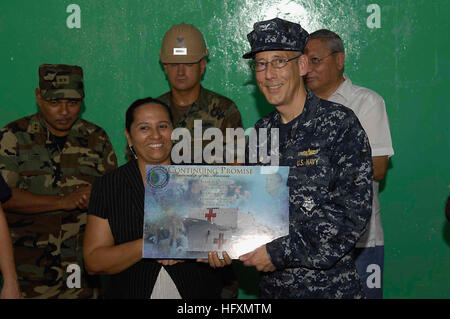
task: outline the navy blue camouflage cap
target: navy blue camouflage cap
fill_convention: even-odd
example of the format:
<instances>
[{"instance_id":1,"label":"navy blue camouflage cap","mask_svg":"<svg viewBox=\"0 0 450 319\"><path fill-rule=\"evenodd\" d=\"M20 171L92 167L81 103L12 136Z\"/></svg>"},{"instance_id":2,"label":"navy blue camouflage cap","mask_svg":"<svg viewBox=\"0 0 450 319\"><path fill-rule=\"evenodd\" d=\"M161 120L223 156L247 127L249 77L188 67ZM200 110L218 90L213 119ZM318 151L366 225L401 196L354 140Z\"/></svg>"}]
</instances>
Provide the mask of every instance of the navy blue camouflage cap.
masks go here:
<instances>
[{"instance_id":1,"label":"navy blue camouflage cap","mask_svg":"<svg viewBox=\"0 0 450 319\"><path fill-rule=\"evenodd\" d=\"M310 34L299 25L301 24L294 23L278 18L273 18L275 19L254 23L254 30L247 35L249 41L251 46L251 51L243 55L243 59L248 59L253 58L256 53L264 51L298 51L303 52L309 35Z\"/></svg>"}]
</instances>

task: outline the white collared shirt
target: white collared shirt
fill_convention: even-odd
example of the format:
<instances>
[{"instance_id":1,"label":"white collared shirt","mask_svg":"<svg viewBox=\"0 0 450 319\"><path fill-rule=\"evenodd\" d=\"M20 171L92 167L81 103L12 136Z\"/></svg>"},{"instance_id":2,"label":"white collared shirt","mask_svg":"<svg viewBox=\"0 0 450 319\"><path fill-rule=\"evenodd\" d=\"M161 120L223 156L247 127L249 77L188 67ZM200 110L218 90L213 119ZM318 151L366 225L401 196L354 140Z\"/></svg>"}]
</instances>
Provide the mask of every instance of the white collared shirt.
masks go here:
<instances>
[{"instance_id":1,"label":"white collared shirt","mask_svg":"<svg viewBox=\"0 0 450 319\"><path fill-rule=\"evenodd\" d=\"M162 265L160 269L160 270L151 295L150 299L181 299L181 296L174 282L171 277Z\"/></svg>"},{"instance_id":2,"label":"white collared shirt","mask_svg":"<svg viewBox=\"0 0 450 319\"><path fill-rule=\"evenodd\" d=\"M352 84L351 80L344 74L345 80L333 94L329 98L330 101L339 103L353 110L358 118L368 137L373 157L378 156L391 156L395 154L392 145L389 122L384 101L382 97L372 90ZM381 220L380 207L378 196L379 182L373 181L373 192L374 190L373 200L372 215L366 232L357 244L356 247L371 247L384 245L384 237Z\"/></svg>"}]
</instances>

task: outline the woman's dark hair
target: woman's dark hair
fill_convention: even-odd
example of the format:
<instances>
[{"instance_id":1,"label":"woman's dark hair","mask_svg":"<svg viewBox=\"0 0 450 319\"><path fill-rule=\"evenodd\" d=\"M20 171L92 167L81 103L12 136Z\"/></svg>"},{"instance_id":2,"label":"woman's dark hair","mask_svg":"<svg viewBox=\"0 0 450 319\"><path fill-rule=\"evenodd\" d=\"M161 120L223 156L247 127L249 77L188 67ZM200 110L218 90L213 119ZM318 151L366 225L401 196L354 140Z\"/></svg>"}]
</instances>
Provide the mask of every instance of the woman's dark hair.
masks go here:
<instances>
[{"instance_id":1,"label":"woman's dark hair","mask_svg":"<svg viewBox=\"0 0 450 319\"><path fill-rule=\"evenodd\" d=\"M172 113L168 105L163 102L153 98L149 97L146 98L140 99L139 99L133 102L129 107L126 112L126 120L125 125L128 132L130 132L131 126L134 120L134 113L136 109L140 106L145 104L152 103L157 104L163 106L166 111L168 114L170 121L170 122L173 126L173 120Z\"/></svg>"}]
</instances>

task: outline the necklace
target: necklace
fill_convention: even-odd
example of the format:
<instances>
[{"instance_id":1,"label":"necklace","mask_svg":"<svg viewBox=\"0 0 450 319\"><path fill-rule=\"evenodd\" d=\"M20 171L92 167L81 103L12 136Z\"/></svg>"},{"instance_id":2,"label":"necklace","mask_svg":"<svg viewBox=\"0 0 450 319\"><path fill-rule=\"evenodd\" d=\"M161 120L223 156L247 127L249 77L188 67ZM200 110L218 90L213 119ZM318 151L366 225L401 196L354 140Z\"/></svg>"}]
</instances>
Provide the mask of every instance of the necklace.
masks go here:
<instances>
[{"instance_id":1,"label":"necklace","mask_svg":"<svg viewBox=\"0 0 450 319\"><path fill-rule=\"evenodd\" d=\"M58 187L58 182L60 181L62 172L61 171L61 160L62 150L67 139L67 136L62 137L58 137L54 135L49 132L47 127L47 138L46 143L50 161L54 172L53 177L54 178L53 183L54 187ZM53 151L55 151L55 145L58 152L56 156L52 156Z\"/></svg>"},{"instance_id":2,"label":"necklace","mask_svg":"<svg viewBox=\"0 0 450 319\"><path fill-rule=\"evenodd\" d=\"M47 137L46 144L48 145L52 145L52 144L56 145L57 151L58 149L58 154L61 155L63 149L67 139L67 136L63 136L63 137L56 136L50 133L48 129L47 130ZM51 134L51 138L50 136Z\"/></svg>"}]
</instances>

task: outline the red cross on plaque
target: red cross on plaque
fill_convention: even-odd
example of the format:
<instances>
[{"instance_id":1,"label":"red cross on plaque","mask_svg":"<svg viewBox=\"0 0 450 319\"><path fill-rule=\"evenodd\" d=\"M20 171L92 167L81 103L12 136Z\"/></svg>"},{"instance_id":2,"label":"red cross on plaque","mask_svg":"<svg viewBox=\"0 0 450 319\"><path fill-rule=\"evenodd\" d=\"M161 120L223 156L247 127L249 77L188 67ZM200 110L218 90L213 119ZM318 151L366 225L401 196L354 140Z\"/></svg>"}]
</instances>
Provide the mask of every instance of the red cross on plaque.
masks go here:
<instances>
[{"instance_id":1,"label":"red cross on plaque","mask_svg":"<svg viewBox=\"0 0 450 319\"><path fill-rule=\"evenodd\" d=\"M224 240L224 235L223 233L219 233L219 238L215 238L214 240L214 244L218 244L218 248L219 250L222 249L224 243L226 243L226 240Z\"/></svg>"},{"instance_id":2,"label":"red cross on plaque","mask_svg":"<svg viewBox=\"0 0 450 319\"><path fill-rule=\"evenodd\" d=\"M205 216L210 223L213 220L211 219L216 217L216 215L217 214L213 213L213 209L209 209L209 211L206 215L205 213Z\"/></svg>"}]
</instances>

